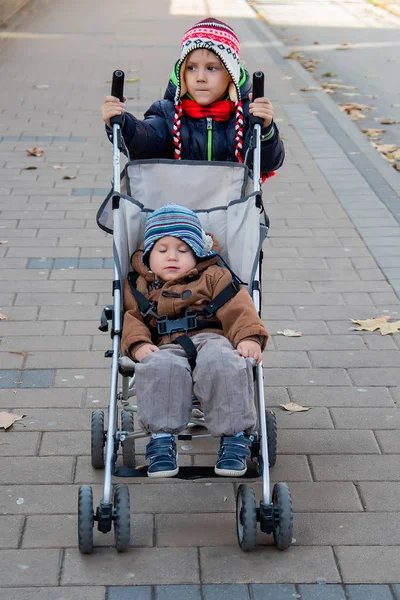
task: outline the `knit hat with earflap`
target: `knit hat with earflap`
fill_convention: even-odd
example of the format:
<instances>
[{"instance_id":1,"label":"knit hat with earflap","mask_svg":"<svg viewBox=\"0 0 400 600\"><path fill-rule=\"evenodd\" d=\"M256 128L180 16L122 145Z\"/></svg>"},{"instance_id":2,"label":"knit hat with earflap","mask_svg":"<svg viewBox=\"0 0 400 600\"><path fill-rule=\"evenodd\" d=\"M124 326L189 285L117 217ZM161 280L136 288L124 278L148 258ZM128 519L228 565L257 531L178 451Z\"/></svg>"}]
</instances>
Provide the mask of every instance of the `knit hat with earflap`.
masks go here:
<instances>
[{"instance_id":1,"label":"knit hat with earflap","mask_svg":"<svg viewBox=\"0 0 400 600\"><path fill-rule=\"evenodd\" d=\"M144 236L144 249L142 257L142 261L148 267L149 254L155 243L163 237L170 236L178 238L187 244L198 259L202 260L210 258L216 255L215 251L211 249L213 244L213 239L203 231L199 218L193 211L181 205L174 203L170 203L153 212L148 218L146 222Z\"/></svg>"},{"instance_id":2,"label":"knit hat with earflap","mask_svg":"<svg viewBox=\"0 0 400 600\"><path fill-rule=\"evenodd\" d=\"M198 49L207 49L218 56L230 76L232 81L228 89L230 99L236 104L235 147L235 155L238 161L243 163L242 151L243 145L243 112L239 82L240 78L240 46L239 41L233 29L221 21L212 18L208 18L194 25L184 34L181 44L181 55L176 67L177 83L175 98L175 110L173 132L175 151L175 159L181 160L182 148L180 131L182 111L181 97L187 92L182 72L182 66L189 53Z\"/></svg>"}]
</instances>

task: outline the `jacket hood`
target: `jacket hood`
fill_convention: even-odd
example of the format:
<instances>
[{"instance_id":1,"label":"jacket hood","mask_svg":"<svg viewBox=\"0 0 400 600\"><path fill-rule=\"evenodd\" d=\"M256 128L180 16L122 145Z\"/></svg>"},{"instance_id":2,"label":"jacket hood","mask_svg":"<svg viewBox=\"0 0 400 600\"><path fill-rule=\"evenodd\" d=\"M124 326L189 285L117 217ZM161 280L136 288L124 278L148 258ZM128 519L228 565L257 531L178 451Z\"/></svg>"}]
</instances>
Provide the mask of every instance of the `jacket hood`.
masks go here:
<instances>
[{"instance_id":1,"label":"jacket hood","mask_svg":"<svg viewBox=\"0 0 400 600\"><path fill-rule=\"evenodd\" d=\"M182 279L186 279L188 277L195 277L210 266L216 264L219 258L218 255L220 252L220 245L215 236L211 233L205 232L213 238L213 244L211 250L215 251L217 255L205 260L199 260L197 263L195 268L187 272ZM146 281L150 283L154 281L155 277L154 273L148 270L142 260L144 245L143 242L139 249L132 254L131 261L131 265L134 271L140 274L140 276L144 277Z\"/></svg>"},{"instance_id":2,"label":"jacket hood","mask_svg":"<svg viewBox=\"0 0 400 600\"><path fill-rule=\"evenodd\" d=\"M241 95L241 100L248 100L248 95L251 91L251 80L248 72L241 66L240 69L241 75L240 79L239 84ZM168 84L164 95L164 99L171 100L173 103L175 100L175 96L178 82L177 75L176 71L178 67L179 61L177 61L173 69L170 80Z\"/></svg>"}]
</instances>

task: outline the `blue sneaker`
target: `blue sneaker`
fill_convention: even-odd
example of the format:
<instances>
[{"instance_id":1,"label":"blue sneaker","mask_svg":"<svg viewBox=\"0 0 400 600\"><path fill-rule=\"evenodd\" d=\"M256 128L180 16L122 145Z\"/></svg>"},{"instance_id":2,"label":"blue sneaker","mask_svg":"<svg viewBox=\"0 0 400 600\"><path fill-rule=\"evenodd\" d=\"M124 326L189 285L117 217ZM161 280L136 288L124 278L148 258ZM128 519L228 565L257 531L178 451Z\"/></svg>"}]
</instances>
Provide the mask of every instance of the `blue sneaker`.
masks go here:
<instances>
[{"instance_id":1,"label":"blue sneaker","mask_svg":"<svg viewBox=\"0 0 400 600\"><path fill-rule=\"evenodd\" d=\"M175 439L173 435L153 439L146 445L146 459L151 460L147 472L148 477L158 478L175 476L179 472L179 467L177 463L177 451Z\"/></svg>"},{"instance_id":2,"label":"blue sneaker","mask_svg":"<svg viewBox=\"0 0 400 600\"><path fill-rule=\"evenodd\" d=\"M246 473L247 469L246 457L250 457L251 455L250 447L252 443L252 439L244 435L231 437L221 437L220 444L220 448L218 454L218 459L215 466L215 472L217 475L229 477L238 477L242 476Z\"/></svg>"}]
</instances>

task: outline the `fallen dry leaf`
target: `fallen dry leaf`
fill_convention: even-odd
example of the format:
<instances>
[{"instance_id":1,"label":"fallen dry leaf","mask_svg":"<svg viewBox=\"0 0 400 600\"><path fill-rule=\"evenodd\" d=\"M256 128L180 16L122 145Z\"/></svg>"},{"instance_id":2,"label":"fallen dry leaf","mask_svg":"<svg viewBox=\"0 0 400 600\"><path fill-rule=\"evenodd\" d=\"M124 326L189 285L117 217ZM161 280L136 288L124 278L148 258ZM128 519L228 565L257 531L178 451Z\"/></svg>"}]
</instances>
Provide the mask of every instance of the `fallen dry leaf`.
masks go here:
<instances>
[{"instance_id":1,"label":"fallen dry leaf","mask_svg":"<svg viewBox=\"0 0 400 600\"><path fill-rule=\"evenodd\" d=\"M4 428L5 430L12 426L14 422L15 422L22 419L25 415L18 415L13 413L5 412L0 412L0 428Z\"/></svg>"},{"instance_id":2,"label":"fallen dry leaf","mask_svg":"<svg viewBox=\"0 0 400 600\"><path fill-rule=\"evenodd\" d=\"M397 149L397 150L393 152L393 158L397 160L400 160L400 149Z\"/></svg>"},{"instance_id":3,"label":"fallen dry leaf","mask_svg":"<svg viewBox=\"0 0 400 600\"><path fill-rule=\"evenodd\" d=\"M372 143L376 150L383 154L395 153L397 150L397 145L395 144L382 144Z\"/></svg>"},{"instance_id":4,"label":"fallen dry leaf","mask_svg":"<svg viewBox=\"0 0 400 600\"><path fill-rule=\"evenodd\" d=\"M8 351L8 353L24 356L24 357L29 355L29 352L25 351Z\"/></svg>"},{"instance_id":5,"label":"fallen dry leaf","mask_svg":"<svg viewBox=\"0 0 400 600\"><path fill-rule=\"evenodd\" d=\"M392 334L400 331L400 321L395 321L397 322L389 322L381 326L380 329L382 335Z\"/></svg>"},{"instance_id":6,"label":"fallen dry leaf","mask_svg":"<svg viewBox=\"0 0 400 600\"><path fill-rule=\"evenodd\" d=\"M372 129L363 129L362 132L366 134L369 137L378 137L387 132L387 130L383 129L376 129L370 128Z\"/></svg>"},{"instance_id":7,"label":"fallen dry leaf","mask_svg":"<svg viewBox=\"0 0 400 600\"><path fill-rule=\"evenodd\" d=\"M26 149L26 151L29 155L39 157L43 155L44 154L44 150L43 148L31 147L33 148Z\"/></svg>"},{"instance_id":8,"label":"fallen dry leaf","mask_svg":"<svg viewBox=\"0 0 400 600\"><path fill-rule=\"evenodd\" d=\"M297 332L293 330L287 329L282 330L276 332L279 334L283 335L287 337L298 337L302 336L302 334L301 332Z\"/></svg>"},{"instance_id":9,"label":"fallen dry leaf","mask_svg":"<svg viewBox=\"0 0 400 600\"><path fill-rule=\"evenodd\" d=\"M304 57L304 56L300 54L299 55L297 50L292 50L288 55L284 56L284 59L291 59L296 60L300 62Z\"/></svg>"},{"instance_id":10,"label":"fallen dry leaf","mask_svg":"<svg viewBox=\"0 0 400 600\"><path fill-rule=\"evenodd\" d=\"M58 165L53 165L52 168L55 169L65 169L68 167L60 165L56 164Z\"/></svg>"},{"instance_id":11,"label":"fallen dry leaf","mask_svg":"<svg viewBox=\"0 0 400 600\"><path fill-rule=\"evenodd\" d=\"M311 407L304 407L300 405L293 402L289 402L291 403L284 404L280 404L280 408L281 407L285 410L292 412L300 412L307 411L311 409Z\"/></svg>"},{"instance_id":12,"label":"fallen dry leaf","mask_svg":"<svg viewBox=\"0 0 400 600\"><path fill-rule=\"evenodd\" d=\"M322 75L325 77L337 77L337 74L332 72L328 72L330 71L327 72Z\"/></svg>"},{"instance_id":13,"label":"fallen dry leaf","mask_svg":"<svg viewBox=\"0 0 400 600\"><path fill-rule=\"evenodd\" d=\"M311 87L304 88L300 88L300 91L304 92L313 91L322 91L322 89L323 88L319 87L309 86Z\"/></svg>"},{"instance_id":14,"label":"fallen dry leaf","mask_svg":"<svg viewBox=\"0 0 400 600\"><path fill-rule=\"evenodd\" d=\"M346 85L336 83L330 82L332 83L321 83L321 86L325 89L342 89L353 90L358 89L356 86Z\"/></svg>"},{"instance_id":15,"label":"fallen dry leaf","mask_svg":"<svg viewBox=\"0 0 400 600\"><path fill-rule=\"evenodd\" d=\"M0 312L0 321L3 320L8 320L8 316L4 314L1 314Z\"/></svg>"},{"instance_id":16,"label":"fallen dry leaf","mask_svg":"<svg viewBox=\"0 0 400 600\"><path fill-rule=\"evenodd\" d=\"M354 323L358 326L350 329L356 331L374 331L381 328L383 326L389 321L391 317L385 315L381 315L378 317L363 320L357 319L349 319Z\"/></svg>"},{"instance_id":17,"label":"fallen dry leaf","mask_svg":"<svg viewBox=\"0 0 400 600\"><path fill-rule=\"evenodd\" d=\"M352 48L353 46L354 45L350 42L343 42L340 47L336 47L335 50L347 50Z\"/></svg>"},{"instance_id":18,"label":"fallen dry leaf","mask_svg":"<svg viewBox=\"0 0 400 600\"><path fill-rule=\"evenodd\" d=\"M36 170L39 168L36 166L27 166L26 168L25 166L23 170Z\"/></svg>"},{"instance_id":19,"label":"fallen dry leaf","mask_svg":"<svg viewBox=\"0 0 400 600\"><path fill-rule=\"evenodd\" d=\"M3 245L8 243L8 240L0 240L0 245Z\"/></svg>"},{"instance_id":20,"label":"fallen dry leaf","mask_svg":"<svg viewBox=\"0 0 400 600\"><path fill-rule=\"evenodd\" d=\"M400 122L400 120L398 120L390 118L384 118L380 120L381 125L382 124L388 125L395 124L399 124Z\"/></svg>"},{"instance_id":21,"label":"fallen dry leaf","mask_svg":"<svg viewBox=\"0 0 400 600\"><path fill-rule=\"evenodd\" d=\"M356 103L343 103L339 104L339 108L344 112L349 115L349 117L353 120L361 119L365 119L367 117L361 112L364 111L373 110L373 107L367 105Z\"/></svg>"},{"instance_id":22,"label":"fallen dry leaf","mask_svg":"<svg viewBox=\"0 0 400 600\"><path fill-rule=\"evenodd\" d=\"M400 171L400 165L396 163L394 165L393 163L393 168L398 171Z\"/></svg>"},{"instance_id":23,"label":"fallen dry leaf","mask_svg":"<svg viewBox=\"0 0 400 600\"><path fill-rule=\"evenodd\" d=\"M72 175L66 175L61 179L66 180L76 179L76 176Z\"/></svg>"}]
</instances>

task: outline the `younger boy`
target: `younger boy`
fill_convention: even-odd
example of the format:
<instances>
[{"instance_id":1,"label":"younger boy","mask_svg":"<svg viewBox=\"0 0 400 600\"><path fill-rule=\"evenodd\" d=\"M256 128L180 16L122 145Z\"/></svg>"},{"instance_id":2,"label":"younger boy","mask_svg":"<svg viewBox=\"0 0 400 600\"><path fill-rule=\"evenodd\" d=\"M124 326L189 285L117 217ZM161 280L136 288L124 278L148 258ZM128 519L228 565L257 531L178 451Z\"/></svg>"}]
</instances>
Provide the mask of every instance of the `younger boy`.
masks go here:
<instances>
[{"instance_id":1,"label":"younger boy","mask_svg":"<svg viewBox=\"0 0 400 600\"><path fill-rule=\"evenodd\" d=\"M193 393L204 408L205 423L211 434L221 438L215 473L224 476L243 476L247 470L246 457L250 455L251 438L248 434L256 428L256 413L254 405L253 366L261 360L268 336L263 324L246 289L241 288L208 319L204 314L205 307L230 285L232 278L230 271L217 265L219 246L215 238L205 233L196 214L183 206L171 203L155 211L146 221L143 250L136 251L132 258L132 268L139 274L133 294L127 281L124 292L125 311L122 339L122 350L136 361L136 390L140 422L145 430L152 435L146 449L146 456L150 461L148 477L171 477L178 473L177 453L174 435L185 429L190 419ZM157 329L157 317L165 316L169 319L185 319L189 311L192 321L195 312L196 323L193 329L166 334ZM137 292L147 299L151 311L140 309Z\"/></svg>"},{"instance_id":2,"label":"younger boy","mask_svg":"<svg viewBox=\"0 0 400 600\"><path fill-rule=\"evenodd\" d=\"M208 18L196 24L185 33L181 45L181 55L176 64L163 99L154 103L146 112L142 121L125 111L125 104L114 97L107 96L102 107L102 117L106 124L108 136L111 140L110 117L124 114L122 133L132 159L162 158L166 159L244 162L251 138L250 116L254 115L263 119L261 151L261 172L265 177L282 165L284 158L284 147L273 119L274 109L268 98L264 97L252 101L251 82L248 74L241 65L239 55L240 49L239 40L231 27L216 19ZM252 166L251 153L247 165Z\"/></svg>"}]
</instances>

